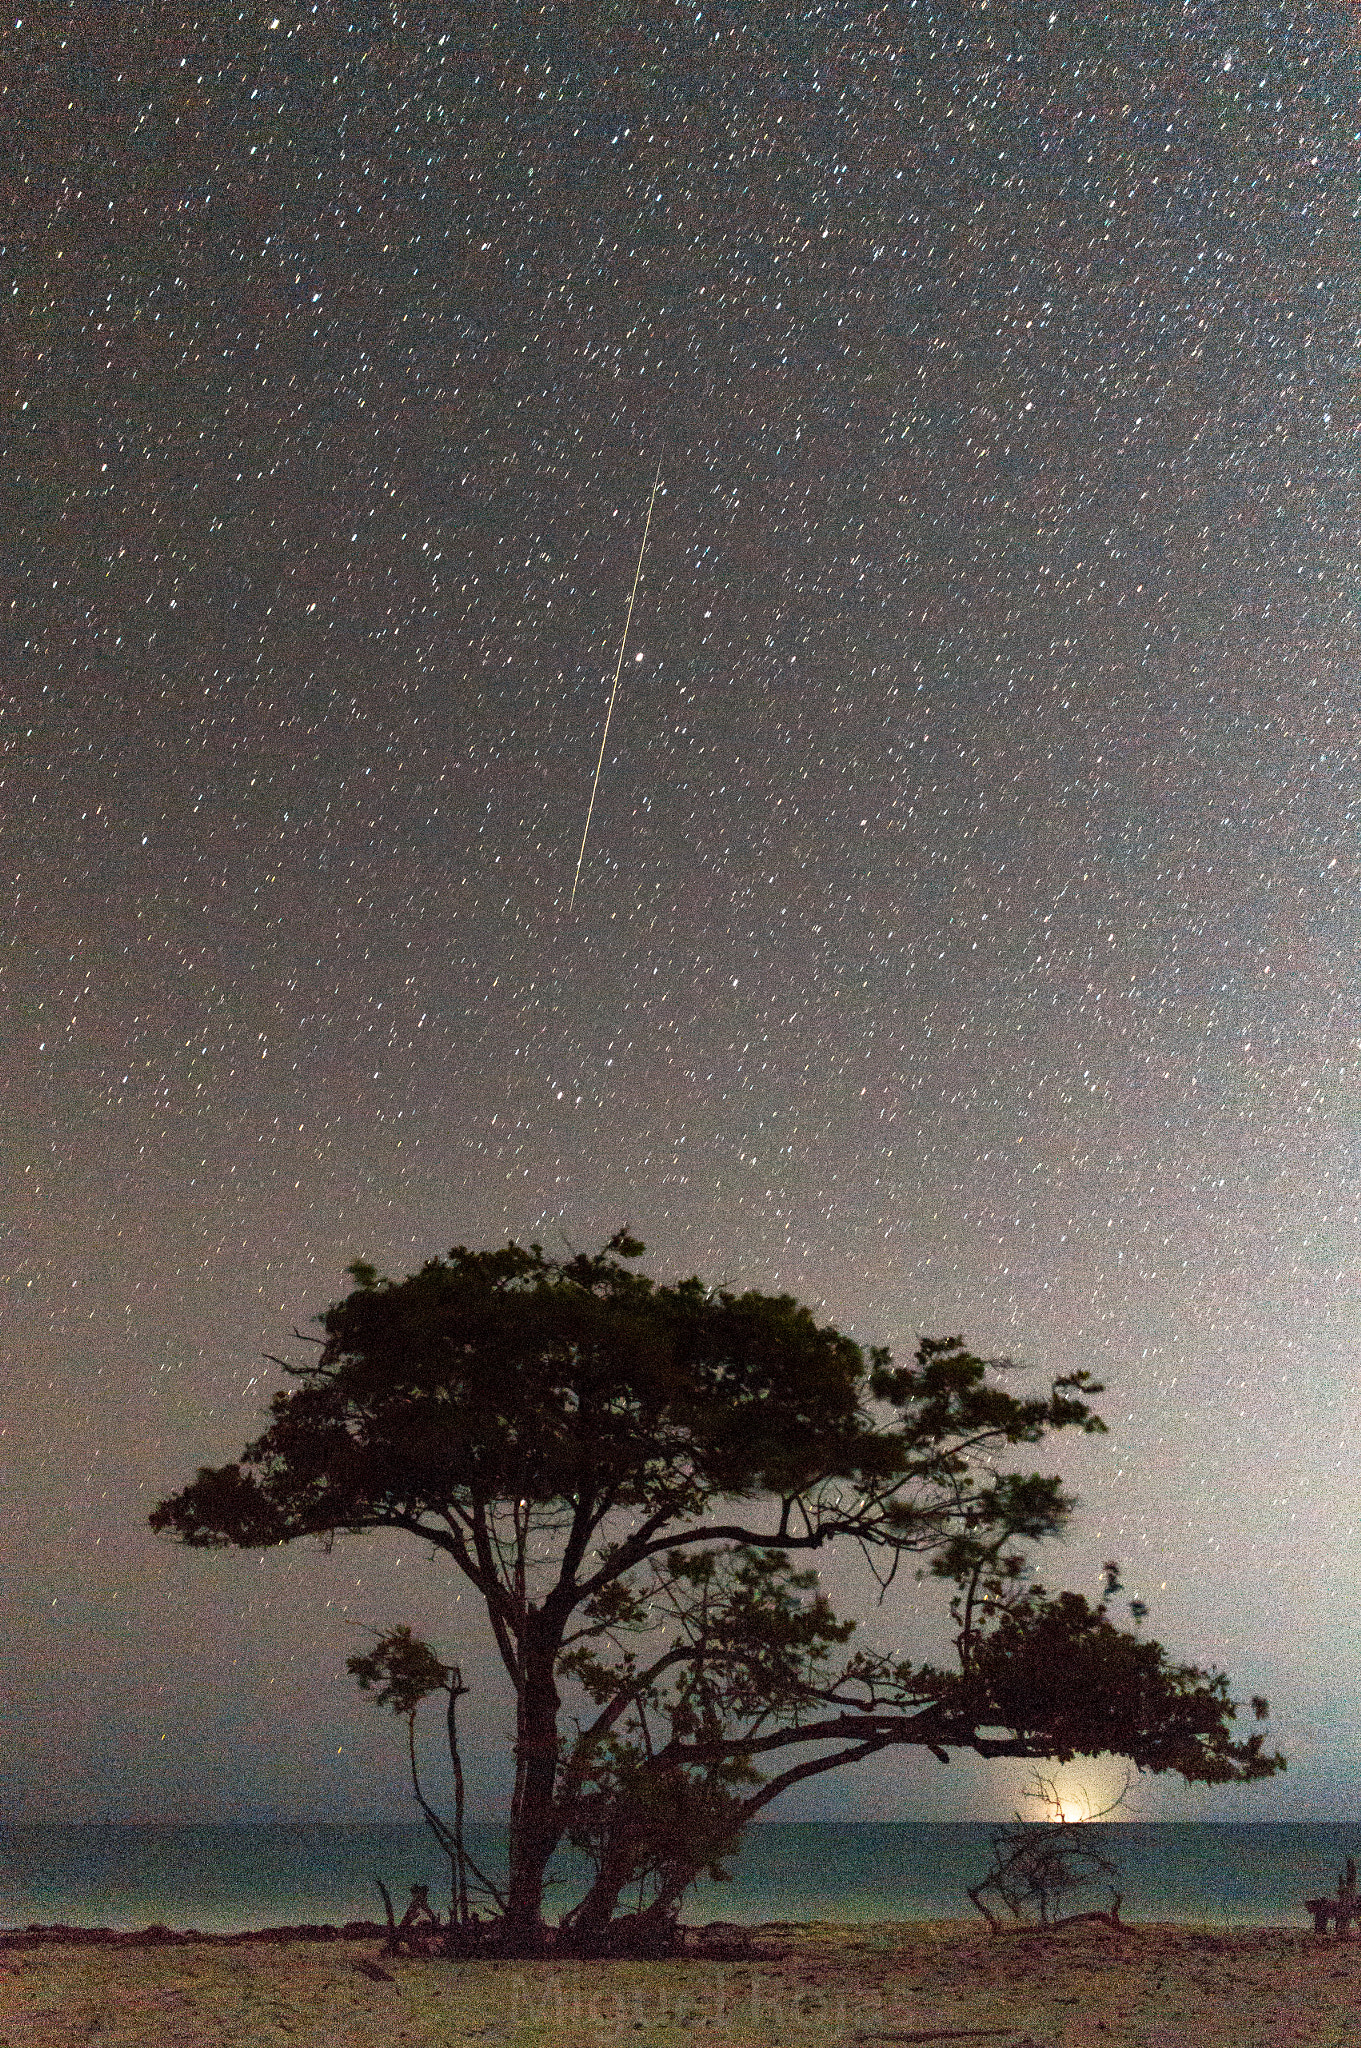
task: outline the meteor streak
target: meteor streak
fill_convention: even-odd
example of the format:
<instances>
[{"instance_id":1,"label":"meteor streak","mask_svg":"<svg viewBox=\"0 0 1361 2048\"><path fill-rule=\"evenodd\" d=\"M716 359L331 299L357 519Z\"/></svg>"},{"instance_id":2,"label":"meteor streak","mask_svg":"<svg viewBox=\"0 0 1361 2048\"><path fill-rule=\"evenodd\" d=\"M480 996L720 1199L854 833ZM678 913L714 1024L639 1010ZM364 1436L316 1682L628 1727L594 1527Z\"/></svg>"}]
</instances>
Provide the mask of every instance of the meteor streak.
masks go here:
<instances>
[{"instance_id":1,"label":"meteor streak","mask_svg":"<svg viewBox=\"0 0 1361 2048\"><path fill-rule=\"evenodd\" d=\"M569 904L569 914L573 907L582 867L593 809L601 773L610 722L618 690L631 618L638 588L653 508L660 482L661 463L659 459L646 517L643 535L608 707Z\"/></svg>"}]
</instances>

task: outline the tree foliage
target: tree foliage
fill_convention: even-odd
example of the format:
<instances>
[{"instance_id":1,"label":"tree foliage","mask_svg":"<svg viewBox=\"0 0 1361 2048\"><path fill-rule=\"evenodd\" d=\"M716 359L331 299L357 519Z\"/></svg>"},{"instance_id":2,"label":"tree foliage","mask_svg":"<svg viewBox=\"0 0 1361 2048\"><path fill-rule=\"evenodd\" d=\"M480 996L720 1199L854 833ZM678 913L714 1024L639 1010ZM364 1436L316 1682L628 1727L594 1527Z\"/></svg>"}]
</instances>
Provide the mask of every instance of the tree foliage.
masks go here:
<instances>
[{"instance_id":1,"label":"tree foliage","mask_svg":"<svg viewBox=\"0 0 1361 2048\"><path fill-rule=\"evenodd\" d=\"M269 1427L232 1465L208 1469L154 1512L151 1524L192 1545L254 1547L378 1528L401 1529L443 1551L480 1596L516 1699L515 1770L503 1944L523 1953L542 1945L546 1865L563 1840L588 1852L596 1880L561 1932L584 1949L608 1947L624 1917L631 1939L662 1938L688 1884L730 1850L753 1815L792 1783L898 1744L1043 1759L1112 1749L1142 1768L1209 1782L1263 1777L1281 1766L1256 1735L1234 1739L1235 1707L1222 1674L1182 1664L1075 1593L1050 1594L1033 1579L1026 1549L1061 1532L1075 1505L1056 1477L999 1468L999 1461L1059 1430L1100 1431L1089 1373L1064 1374L1041 1393L1012 1391L1009 1362L979 1359L958 1338L922 1339L911 1366L860 1346L789 1297L708 1289L697 1278L662 1286L629 1268L644 1248L622 1231L598 1253L554 1261L537 1246L452 1252L398 1282L355 1264L352 1290L323 1314L321 1348L272 1400ZM837 1618L804 1561L834 1542L855 1544L882 1587L908 1558L955 1588L956 1660L948 1669L846 1648L855 1624ZM369 1674L400 1714L441 1661L423 1671L410 1638L399 1659Z\"/></svg>"}]
</instances>

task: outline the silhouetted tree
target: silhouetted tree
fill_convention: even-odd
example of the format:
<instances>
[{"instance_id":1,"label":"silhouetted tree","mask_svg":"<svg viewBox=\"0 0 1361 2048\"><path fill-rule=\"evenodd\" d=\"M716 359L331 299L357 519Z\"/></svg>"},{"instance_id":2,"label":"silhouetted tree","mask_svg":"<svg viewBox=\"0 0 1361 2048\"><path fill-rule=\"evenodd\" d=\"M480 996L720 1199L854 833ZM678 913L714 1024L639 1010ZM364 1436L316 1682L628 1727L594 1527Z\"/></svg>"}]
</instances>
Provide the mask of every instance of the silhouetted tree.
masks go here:
<instances>
[{"instance_id":1,"label":"silhouetted tree","mask_svg":"<svg viewBox=\"0 0 1361 2048\"><path fill-rule=\"evenodd\" d=\"M1014 1546L1055 1536L1073 1509L1057 1478L996 1471L993 1459L1063 1428L1103 1429L1087 1400L1101 1388L1081 1370L1026 1398L1001 1385L1008 1362L975 1358L958 1338L922 1340L910 1367L860 1346L789 1297L708 1289L696 1278L665 1287L627 1269L644 1248L622 1231L597 1254L552 1260L538 1246L452 1252L398 1282L356 1263L353 1290L323 1314L319 1356L288 1371L298 1385L273 1397L270 1426L234 1464L201 1472L150 1519L191 1545L259 1547L345 1531L398 1528L446 1553L481 1598L517 1703L508 1880L499 1940L508 1954L541 1950L546 1866L564 1839L585 1848L597 1874L559 1934L583 1950L665 1939L685 1888L729 1851L752 1816L793 1783L900 1744L1038 1759L1113 1750L1140 1767L1210 1782L1268 1776L1282 1761L1231 1735L1236 1710L1223 1675L1176 1663L1075 1593L1046 1594ZM841 1650L852 1632L797 1563L836 1541L854 1543L882 1585L908 1556L956 1587L957 1669ZM574 1684L587 1709L565 1728L562 1684ZM635 1886L638 1900L621 1925L620 1900Z\"/></svg>"}]
</instances>

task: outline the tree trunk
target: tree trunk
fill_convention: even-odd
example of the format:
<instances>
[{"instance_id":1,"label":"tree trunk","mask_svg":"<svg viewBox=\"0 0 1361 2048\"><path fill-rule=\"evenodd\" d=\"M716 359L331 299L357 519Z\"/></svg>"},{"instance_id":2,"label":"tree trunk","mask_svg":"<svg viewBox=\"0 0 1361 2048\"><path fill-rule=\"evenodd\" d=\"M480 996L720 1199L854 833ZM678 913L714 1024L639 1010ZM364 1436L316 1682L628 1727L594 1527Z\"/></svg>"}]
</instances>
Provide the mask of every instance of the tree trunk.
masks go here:
<instances>
[{"instance_id":1,"label":"tree trunk","mask_svg":"<svg viewBox=\"0 0 1361 2048\"><path fill-rule=\"evenodd\" d=\"M545 1945L542 1909L546 1866L558 1843L559 1831L554 1808L558 1757L557 1715L560 1699L553 1676L555 1653L532 1641L527 1646L524 1684L517 1712L516 1785L511 1814L509 1850L510 1867L505 1929L509 1951L517 1955L541 1953Z\"/></svg>"},{"instance_id":2,"label":"tree trunk","mask_svg":"<svg viewBox=\"0 0 1361 2048\"><path fill-rule=\"evenodd\" d=\"M465 1784L456 1730L456 1705L462 1691L461 1675L456 1668L450 1682L446 1722L448 1743L455 1784L455 1822L454 1826L455 1866L451 1914L452 1924L465 1928L469 1922L467 1883L467 1868L464 1844Z\"/></svg>"},{"instance_id":3,"label":"tree trunk","mask_svg":"<svg viewBox=\"0 0 1361 2048\"><path fill-rule=\"evenodd\" d=\"M639 1833L622 1813L606 1841L595 1879L586 1896L563 1922L571 1946L589 1954L607 1943L621 1895L641 1869ZM639 1945L640 1952L674 1920L685 1892L697 1881L712 1859L712 1846L698 1859L683 1852L678 1838L674 1849L655 1872L656 1892L647 1905L626 1918L627 1939Z\"/></svg>"},{"instance_id":4,"label":"tree trunk","mask_svg":"<svg viewBox=\"0 0 1361 2048\"><path fill-rule=\"evenodd\" d=\"M706 1863L682 1862L678 1860L666 1873L655 1896L637 1917L640 1927L646 1929L664 1926L675 1917L685 1893L695 1884L707 1867Z\"/></svg>"},{"instance_id":5,"label":"tree trunk","mask_svg":"<svg viewBox=\"0 0 1361 2048\"><path fill-rule=\"evenodd\" d=\"M580 1946L588 1953L602 1940L613 1918L621 1894L633 1871L633 1859L622 1843L607 1843L597 1874L586 1895L564 1920L571 1947Z\"/></svg>"}]
</instances>

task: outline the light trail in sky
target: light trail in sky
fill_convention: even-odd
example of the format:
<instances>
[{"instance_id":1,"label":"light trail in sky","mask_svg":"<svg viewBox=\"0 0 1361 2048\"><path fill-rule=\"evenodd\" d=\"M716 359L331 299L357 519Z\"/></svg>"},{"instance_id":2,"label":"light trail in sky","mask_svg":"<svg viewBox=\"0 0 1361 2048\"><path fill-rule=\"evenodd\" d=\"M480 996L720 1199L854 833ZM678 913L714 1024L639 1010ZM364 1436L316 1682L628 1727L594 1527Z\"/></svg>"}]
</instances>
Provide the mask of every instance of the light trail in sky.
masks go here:
<instances>
[{"instance_id":1,"label":"light trail in sky","mask_svg":"<svg viewBox=\"0 0 1361 2048\"><path fill-rule=\"evenodd\" d=\"M573 907L580 877L593 809L600 778L610 723L619 686L629 629L639 584L654 502L660 483L661 464L659 459L646 516L643 535L608 707L569 904L569 914Z\"/></svg>"}]
</instances>

